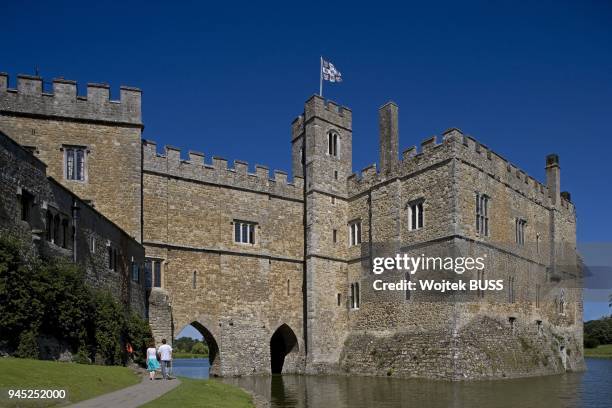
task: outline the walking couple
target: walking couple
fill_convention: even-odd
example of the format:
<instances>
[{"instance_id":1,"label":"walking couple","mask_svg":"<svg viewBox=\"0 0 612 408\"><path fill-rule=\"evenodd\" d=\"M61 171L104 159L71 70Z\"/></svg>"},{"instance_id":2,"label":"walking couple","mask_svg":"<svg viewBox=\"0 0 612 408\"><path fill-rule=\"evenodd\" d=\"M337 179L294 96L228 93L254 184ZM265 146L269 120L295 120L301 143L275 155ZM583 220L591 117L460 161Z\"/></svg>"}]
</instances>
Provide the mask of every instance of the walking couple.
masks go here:
<instances>
[{"instance_id":1,"label":"walking couple","mask_svg":"<svg viewBox=\"0 0 612 408\"><path fill-rule=\"evenodd\" d=\"M168 345L166 339L162 339L162 344L157 350L153 341L149 344L149 348L147 350L147 368L149 372L150 380L154 380L157 371L160 367L161 362L161 367L162 377L165 381L169 379L169 373L168 373L172 360L172 349L170 345Z\"/></svg>"}]
</instances>

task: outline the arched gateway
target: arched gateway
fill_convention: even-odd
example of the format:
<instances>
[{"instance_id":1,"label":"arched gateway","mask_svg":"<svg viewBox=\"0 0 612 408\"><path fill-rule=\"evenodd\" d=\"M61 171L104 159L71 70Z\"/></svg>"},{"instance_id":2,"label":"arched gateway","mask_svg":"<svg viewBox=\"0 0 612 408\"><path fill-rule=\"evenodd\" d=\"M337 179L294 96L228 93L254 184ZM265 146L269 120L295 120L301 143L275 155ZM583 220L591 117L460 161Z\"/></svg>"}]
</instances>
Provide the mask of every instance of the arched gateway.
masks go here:
<instances>
[{"instance_id":1,"label":"arched gateway","mask_svg":"<svg viewBox=\"0 0 612 408\"><path fill-rule=\"evenodd\" d=\"M272 374L278 374L282 373L288 354L291 360L287 362L293 367L294 362L291 357L297 356L299 348L297 337L291 328L287 324L282 324L273 334L270 341L270 349L271 371Z\"/></svg>"}]
</instances>

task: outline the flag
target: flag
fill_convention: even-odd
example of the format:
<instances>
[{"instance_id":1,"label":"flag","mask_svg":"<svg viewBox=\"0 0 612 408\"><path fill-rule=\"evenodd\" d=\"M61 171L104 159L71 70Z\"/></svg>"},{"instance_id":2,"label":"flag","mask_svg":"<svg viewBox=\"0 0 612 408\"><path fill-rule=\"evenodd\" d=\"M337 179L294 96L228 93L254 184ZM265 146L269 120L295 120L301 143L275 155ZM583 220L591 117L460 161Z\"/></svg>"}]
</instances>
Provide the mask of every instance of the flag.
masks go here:
<instances>
[{"instance_id":1,"label":"flag","mask_svg":"<svg viewBox=\"0 0 612 408\"><path fill-rule=\"evenodd\" d=\"M327 81L332 82L341 82L342 78L341 74L330 61L322 60L322 78Z\"/></svg>"}]
</instances>

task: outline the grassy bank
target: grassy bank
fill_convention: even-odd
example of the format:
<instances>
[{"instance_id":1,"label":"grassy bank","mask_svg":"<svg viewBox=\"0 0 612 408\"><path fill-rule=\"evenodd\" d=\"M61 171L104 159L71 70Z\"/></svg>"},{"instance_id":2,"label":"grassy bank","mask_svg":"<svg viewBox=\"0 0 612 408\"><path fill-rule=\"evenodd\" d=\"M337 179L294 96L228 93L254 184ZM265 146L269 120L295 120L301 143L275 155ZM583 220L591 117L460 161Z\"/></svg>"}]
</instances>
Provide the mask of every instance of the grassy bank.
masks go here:
<instances>
[{"instance_id":1,"label":"grassy bank","mask_svg":"<svg viewBox=\"0 0 612 408\"><path fill-rule=\"evenodd\" d=\"M98 395L114 391L140 382L141 378L128 368L116 366L102 366L23 359L9 358L0 358L0 387L6 394L6 389L65 389L71 403L91 398ZM0 406L17 406L9 404L5 394L0 397ZM36 406L52 406L57 403L50 402L46 405L37 404Z\"/></svg>"},{"instance_id":2,"label":"grassy bank","mask_svg":"<svg viewBox=\"0 0 612 408\"><path fill-rule=\"evenodd\" d=\"M208 354L189 353L187 352L173 352L173 358L196 359L194 358L208 358Z\"/></svg>"},{"instance_id":3,"label":"grassy bank","mask_svg":"<svg viewBox=\"0 0 612 408\"><path fill-rule=\"evenodd\" d=\"M612 358L612 344L607 344L605 345L599 345L598 347L590 349L586 348L584 349L584 353L585 357L608 358Z\"/></svg>"},{"instance_id":4,"label":"grassy bank","mask_svg":"<svg viewBox=\"0 0 612 408\"><path fill-rule=\"evenodd\" d=\"M176 388L159 398L143 406L143 408L154 408L175 407L188 408L192 407L229 408L253 408L250 395L238 388L215 380L198 380L181 377L181 384Z\"/></svg>"}]
</instances>

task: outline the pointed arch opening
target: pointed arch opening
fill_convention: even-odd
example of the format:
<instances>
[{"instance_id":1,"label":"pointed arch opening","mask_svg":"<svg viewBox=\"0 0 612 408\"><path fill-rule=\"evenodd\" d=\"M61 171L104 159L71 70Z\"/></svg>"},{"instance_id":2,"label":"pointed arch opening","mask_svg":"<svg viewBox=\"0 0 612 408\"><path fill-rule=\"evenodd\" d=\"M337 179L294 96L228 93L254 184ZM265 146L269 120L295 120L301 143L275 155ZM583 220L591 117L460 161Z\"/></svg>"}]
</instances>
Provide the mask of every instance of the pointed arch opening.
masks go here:
<instances>
[{"instance_id":1,"label":"pointed arch opening","mask_svg":"<svg viewBox=\"0 0 612 408\"><path fill-rule=\"evenodd\" d=\"M180 332L172 347L176 350L193 357L201 354L204 359L207 355L209 369L208 376L219 376L221 367L221 362L218 343L210 331L202 324L197 321L193 321L190 325L185 326ZM181 346L186 343L189 350L177 350L175 346L180 344ZM194 338L192 337L199 337L184 333L194 333L194 329L201 335L201 339ZM185 341L185 336L190 337L192 341ZM195 377L200 377L200 375L196 373Z\"/></svg>"},{"instance_id":2,"label":"pointed arch opening","mask_svg":"<svg viewBox=\"0 0 612 408\"><path fill-rule=\"evenodd\" d=\"M282 370L287 367L285 363L288 355L297 355L299 346L297 338L293 330L287 324L282 324L273 334L270 341L271 374L280 374L288 370Z\"/></svg>"}]
</instances>

